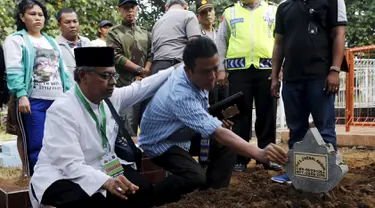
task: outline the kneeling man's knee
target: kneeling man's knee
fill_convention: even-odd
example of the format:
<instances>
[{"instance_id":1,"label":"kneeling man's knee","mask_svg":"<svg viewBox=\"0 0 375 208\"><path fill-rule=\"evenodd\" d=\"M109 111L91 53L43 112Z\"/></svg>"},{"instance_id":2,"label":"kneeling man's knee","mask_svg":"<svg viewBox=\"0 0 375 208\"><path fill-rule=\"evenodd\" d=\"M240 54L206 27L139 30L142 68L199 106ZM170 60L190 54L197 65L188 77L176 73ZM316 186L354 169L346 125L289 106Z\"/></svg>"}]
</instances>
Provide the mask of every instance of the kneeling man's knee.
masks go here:
<instances>
[{"instance_id":1,"label":"kneeling man's knee","mask_svg":"<svg viewBox=\"0 0 375 208\"><path fill-rule=\"evenodd\" d=\"M185 179L188 186L190 187L191 191L195 191L194 190L199 188L205 185L206 183L206 175L204 170L203 169L200 171L198 171L190 173Z\"/></svg>"}]
</instances>

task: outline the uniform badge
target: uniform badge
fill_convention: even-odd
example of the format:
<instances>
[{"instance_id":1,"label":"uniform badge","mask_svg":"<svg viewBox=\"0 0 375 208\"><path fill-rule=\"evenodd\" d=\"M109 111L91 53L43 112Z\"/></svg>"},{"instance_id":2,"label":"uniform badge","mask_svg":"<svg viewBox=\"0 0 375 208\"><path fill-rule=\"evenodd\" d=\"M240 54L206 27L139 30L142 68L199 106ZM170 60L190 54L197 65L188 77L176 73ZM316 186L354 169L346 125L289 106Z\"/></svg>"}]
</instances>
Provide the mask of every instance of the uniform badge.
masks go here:
<instances>
[{"instance_id":1,"label":"uniform badge","mask_svg":"<svg viewBox=\"0 0 375 208\"><path fill-rule=\"evenodd\" d=\"M222 22L224 19L224 15L221 16L219 21Z\"/></svg>"},{"instance_id":2,"label":"uniform badge","mask_svg":"<svg viewBox=\"0 0 375 208\"><path fill-rule=\"evenodd\" d=\"M234 18L236 19L231 19L230 22L231 25L235 25L233 24L244 22L244 18Z\"/></svg>"},{"instance_id":3,"label":"uniform badge","mask_svg":"<svg viewBox=\"0 0 375 208\"><path fill-rule=\"evenodd\" d=\"M235 58L231 59L227 59L226 62L226 67L227 69L240 68L244 68L246 66L245 59L246 58Z\"/></svg>"}]
</instances>

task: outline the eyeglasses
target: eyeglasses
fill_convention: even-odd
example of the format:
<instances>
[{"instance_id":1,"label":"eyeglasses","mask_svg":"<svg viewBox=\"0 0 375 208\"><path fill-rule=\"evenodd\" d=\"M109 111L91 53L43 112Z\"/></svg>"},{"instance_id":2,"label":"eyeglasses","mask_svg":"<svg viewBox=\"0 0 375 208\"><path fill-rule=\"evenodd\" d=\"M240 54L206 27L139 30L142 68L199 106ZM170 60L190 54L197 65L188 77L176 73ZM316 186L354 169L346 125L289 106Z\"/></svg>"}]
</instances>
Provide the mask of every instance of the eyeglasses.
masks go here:
<instances>
[{"instance_id":1,"label":"eyeglasses","mask_svg":"<svg viewBox=\"0 0 375 208\"><path fill-rule=\"evenodd\" d=\"M94 70L90 70L90 71L95 73L101 77L102 79L107 80L111 80L109 79L114 78L116 80L118 80L119 76L119 74L117 73L111 73L107 72L101 73Z\"/></svg>"}]
</instances>

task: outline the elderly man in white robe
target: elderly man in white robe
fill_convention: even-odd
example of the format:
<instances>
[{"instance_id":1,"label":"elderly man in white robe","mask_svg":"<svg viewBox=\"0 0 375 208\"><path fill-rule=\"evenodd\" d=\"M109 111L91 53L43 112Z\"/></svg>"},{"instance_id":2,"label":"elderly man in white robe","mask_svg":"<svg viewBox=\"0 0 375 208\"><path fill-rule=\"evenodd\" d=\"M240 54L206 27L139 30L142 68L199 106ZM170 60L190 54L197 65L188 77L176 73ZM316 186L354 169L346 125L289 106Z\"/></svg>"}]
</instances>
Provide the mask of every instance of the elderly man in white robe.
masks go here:
<instances>
[{"instance_id":1,"label":"elderly man in white robe","mask_svg":"<svg viewBox=\"0 0 375 208\"><path fill-rule=\"evenodd\" d=\"M119 176L114 175L103 163L102 158L116 156L114 152L115 141L118 133L118 126L113 118L109 107L103 100L108 97L114 107L118 112L143 100L152 96L165 81L173 70L173 67L125 87L115 88L116 80L118 76L114 67L114 50L110 47L90 47L86 48L76 48L75 53L77 68L73 77L77 83L72 89L56 100L47 112L43 144L30 185L30 196L33 206L38 208L40 204L58 207L153 207L154 186L144 178L128 162L120 160L122 164Z\"/></svg>"}]
</instances>

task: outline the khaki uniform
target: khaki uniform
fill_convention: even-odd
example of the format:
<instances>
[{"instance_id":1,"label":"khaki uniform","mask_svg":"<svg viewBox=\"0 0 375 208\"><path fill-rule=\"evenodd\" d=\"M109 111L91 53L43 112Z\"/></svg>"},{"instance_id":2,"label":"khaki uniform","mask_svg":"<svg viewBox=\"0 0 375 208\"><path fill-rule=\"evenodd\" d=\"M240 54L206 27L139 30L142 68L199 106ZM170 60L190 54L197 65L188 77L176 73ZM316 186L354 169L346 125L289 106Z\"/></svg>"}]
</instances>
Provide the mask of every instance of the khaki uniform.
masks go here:
<instances>
[{"instance_id":1,"label":"khaki uniform","mask_svg":"<svg viewBox=\"0 0 375 208\"><path fill-rule=\"evenodd\" d=\"M146 30L136 25L130 25L124 23L112 27L108 34L106 41L107 45L113 47L115 50L115 66L116 70L120 75L118 86L126 86L130 84L135 78L138 74L130 71L124 67L127 60L129 60L140 66L144 67L147 61L151 61L151 34Z\"/></svg>"}]
</instances>

